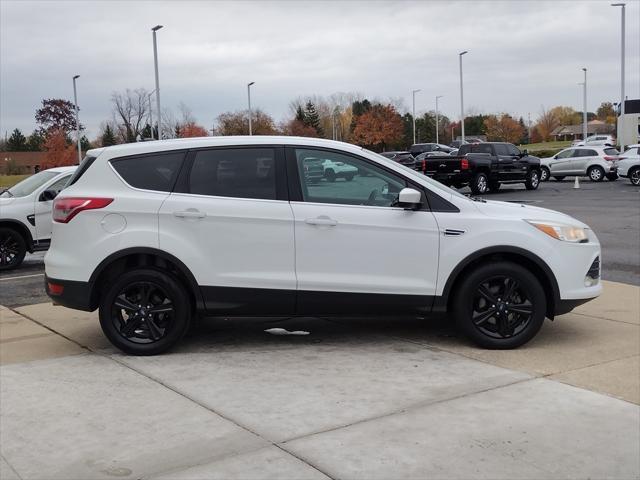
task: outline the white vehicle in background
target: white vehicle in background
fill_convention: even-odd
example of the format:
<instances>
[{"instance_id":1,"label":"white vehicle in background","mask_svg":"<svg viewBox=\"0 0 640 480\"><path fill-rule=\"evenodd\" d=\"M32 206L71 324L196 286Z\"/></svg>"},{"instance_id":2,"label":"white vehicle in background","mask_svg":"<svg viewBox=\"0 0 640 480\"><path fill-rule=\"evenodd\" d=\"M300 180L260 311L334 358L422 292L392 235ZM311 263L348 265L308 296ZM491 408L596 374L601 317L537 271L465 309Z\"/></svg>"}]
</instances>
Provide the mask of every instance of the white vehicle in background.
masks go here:
<instances>
[{"instance_id":1,"label":"white vehicle in background","mask_svg":"<svg viewBox=\"0 0 640 480\"><path fill-rule=\"evenodd\" d=\"M586 140L579 141L571 146L616 146L616 141L612 135L593 135L587 137Z\"/></svg>"},{"instance_id":2,"label":"white vehicle in background","mask_svg":"<svg viewBox=\"0 0 640 480\"><path fill-rule=\"evenodd\" d=\"M547 181L551 176L560 182L567 176L588 176L591 181L598 182L606 178L612 181L618 179L617 166L617 161L619 157L619 151L612 147L570 147L563 150L554 156L540 159L541 171L541 181Z\"/></svg>"},{"instance_id":3,"label":"white vehicle in background","mask_svg":"<svg viewBox=\"0 0 640 480\"><path fill-rule=\"evenodd\" d=\"M44 170L27 178L10 188L3 190L0 194L0 271L10 270L19 267L27 252L41 251L49 248L52 228L52 212L53 200L66 185L77 167L61 167Z\"/></svg>"},{"instance_id":4,"label":"white vehicle in background","mask_svg":"<svg viewBox=\"0 0 640 480\"><path fill-rule=\"evenodd\" d=\"M621 177L629 179L634 186L640 186L640 144L633 145L630 145L626 151L621 155L617 165L618 165L618 173Z\"/></svg>"},{"instance_id":5,"label":"white vehicle in background","mask_svg":"<svg viewBox=\"0 0 640 480\"><path fill-rule=\"evenodd\" d=\"M343 178L347 181L351 181L355 176L358 172L358 169L348 164L342 162L326 159L323 161L324 173L324 177L330 182L334 182L338 178Z\"/></svg>"}]
</instances>

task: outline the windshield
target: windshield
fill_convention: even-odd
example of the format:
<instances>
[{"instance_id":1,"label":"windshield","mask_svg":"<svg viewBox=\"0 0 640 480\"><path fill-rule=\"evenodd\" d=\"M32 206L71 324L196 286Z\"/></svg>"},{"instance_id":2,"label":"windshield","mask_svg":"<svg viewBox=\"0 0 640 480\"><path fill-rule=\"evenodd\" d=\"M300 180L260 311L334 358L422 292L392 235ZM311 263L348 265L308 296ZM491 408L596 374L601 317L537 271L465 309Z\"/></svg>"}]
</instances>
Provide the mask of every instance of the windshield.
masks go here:
<instances>
[{"instance_id":1,"label":"windshield","mask_svg":"<svg viewBox=\"0 0 640 480\"><path fill-rule=\"evenodd\" d=\"M427 182L431 186L439 190L442 195L452 195L465 200L471 201L471 199L455 190L450 188L439 182L429 177L414 169L404 165L400 163L393 163L403 169L414 174L418 174L422 180ZM388 159L377 153L366 149L362 149L366 152L377 156L383 158L386 162Z\"/></svg>"},{"instance_id":2,"label":"windshield","mask_svg":"<svg viewBox=\"0 0 640 480\"><path fill-rule=\"evenodd\" d=\"M0 197L24 197L29 195L53 178L60 174L59 173L45 170L31 176L23 180L7 190L0 194Z\"/></svg>"}]
</instances>

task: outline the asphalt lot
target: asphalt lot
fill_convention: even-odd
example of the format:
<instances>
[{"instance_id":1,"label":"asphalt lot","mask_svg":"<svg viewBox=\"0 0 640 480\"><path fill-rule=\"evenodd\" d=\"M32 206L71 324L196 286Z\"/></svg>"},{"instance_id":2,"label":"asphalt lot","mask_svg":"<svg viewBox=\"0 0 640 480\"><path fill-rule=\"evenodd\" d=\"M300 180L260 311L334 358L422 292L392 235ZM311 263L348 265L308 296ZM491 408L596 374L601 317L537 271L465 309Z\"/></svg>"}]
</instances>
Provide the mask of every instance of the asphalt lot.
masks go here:
<instances>
[{"instance_id":1,"label":"asphalt lot","mask_svg":"<svg viewBox=\"0 0 640 480\"><path fill-rule=\"evenodd\" d=\"M603 246L603 279L636 285L640 285L640 188L632 186L627 180L620 179L614 182L594 183L582 178L579 190L574 189L573 179L561 182L551 181L542 184L537 191L527 191L523 185L504 185L499 192L486 195L487 200L519 201L550 209L558 210L573 216L586 223L596 232ZM27 257L22 267L11 272L0 274L0 305L11 307L48 302L43 285L44 253L36 253ZM372 179L355 177L354 182L362 181L368 189ZM326 187L336 189L344 180L339 180L333 185L326 185ZM466 187L461 193L470 193Z\"/></svg>"}]
</instances>

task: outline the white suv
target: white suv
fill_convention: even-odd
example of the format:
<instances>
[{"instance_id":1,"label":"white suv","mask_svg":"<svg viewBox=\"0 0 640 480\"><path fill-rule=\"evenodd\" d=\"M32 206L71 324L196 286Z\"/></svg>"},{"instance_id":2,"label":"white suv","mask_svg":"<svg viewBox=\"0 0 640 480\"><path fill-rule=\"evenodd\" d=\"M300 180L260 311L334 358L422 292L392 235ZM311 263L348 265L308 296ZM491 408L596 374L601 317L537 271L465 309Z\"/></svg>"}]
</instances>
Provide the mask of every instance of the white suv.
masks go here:
<instances>
[{"instance_id":1,"label":"white suv","mask_svg":"<svg viewBox=\"0 0 640 480\"><path fill-rule=\"evenodd\" d=\"M0 271L10 270L20 266L27 252L31 252L45 250L49 246L52 226L51 215L53 200L70 179L76 167L59 167L42 171L25 179L12 187L0 192Z\"/></svg>"},{"instance_id":2,"label":"white suv","mask_svg":"<svg viewBox=\"0 0 640 480\"><path fill-rule=\"evenodd\" d=\"M53 242L45 258L47 292L57 304L88 311L99 309L101 327L112 343L127 353L146 355L164 351L180 340L195 314L214 316L377 315L452 313L460 329L478 344L490 348L514 348L532 339L546 318L561 314L601 294L599 241L588 226L565 214L526 205L470 199L416 172L378 154L344 143L312 138L252 136L171 140L122 145L89 151L73 182L55 202ZM351 181L311 182L304 170L304 159L320 158L353 166L358 173ZM417 243L422 245L420 256L414 254Z\"/></svg>"},{"instance_id":3,"label":"white suv","mask_svg":"<svg viewBox=\"0 0 640 480\"><path fill-rule=\"evenodd\" d=\"M612 146L616 145L616 140L610 135L594 135L586 137L586 140L576 142L571 146Z\"/></svg>"}]
</instances>

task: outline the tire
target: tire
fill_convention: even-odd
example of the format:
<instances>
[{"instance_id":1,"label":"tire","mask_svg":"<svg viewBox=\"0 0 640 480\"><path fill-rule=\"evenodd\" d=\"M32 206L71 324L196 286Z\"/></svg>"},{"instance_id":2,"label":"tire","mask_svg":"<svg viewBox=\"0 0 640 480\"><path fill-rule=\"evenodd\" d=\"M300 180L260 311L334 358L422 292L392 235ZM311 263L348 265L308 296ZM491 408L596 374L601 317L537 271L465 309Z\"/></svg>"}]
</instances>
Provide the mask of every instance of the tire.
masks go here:
<instances>
[{"instance_id":1,"label":"tire","mask_svg":"<svg viewBox=\"0 0 640 480\"><path fill-rule=\"evenodd\" d=\"M99 309L100 324L104 333L114 346L126 353L134 355L155 355L166 351L178 343L187 331L191 322L191 305L186 289L176 278L164 271L149 269L137 269L125 273L118 277L101 297Z\"/></svg>"},{"instance_id":2,"label":"tire","mask_svg":"<svg viewBox=\"0 0 640 480\"><path fill-rule=\"evenodd\" d=\"M614 172L615 173L610 173L606 174L606 178L610 181L615 181L619 178L618 174Z\"/></svg>"},{"instance_id":3,"label":"tire","mask_svg":"<svg viewBox=\"0 0 640 480\"><path fill-rule=\"evenodd\" d=\"M474 195L479 195L487 193L489 186L487 175L479 171L474 177L471 182L469 186L471 190Z\"/></svg>"},{"instance_id":4,"label":"tire","mask_svg":"<svg viewBox=\"0 0 640 480\"><path fill-rule=\"evenodd\" d=\"M544 290L538 279L530 271L515 263L504 261L482 264L467 274L457 287L453 305L453 312L457 327L472 341L483 348L496 349L509 349L516 348L530 341L540 330L546 315L547 301ZM511 310L516 306L520 311ZM510 288L512 293L507 293Z\"/></svg>"},{"instance_id":5,"label":"tire","mask_svg":"<svg viewBox=\"0 0 640 480\"><path fill-rule=\"evenodd\" d=\"M546 167L541 167L540 172L540 181L543 182L547 182L550 178L550 170Z\"/></svg>"},{"instance_id":6,"label":"tire","mask_svg":"<svg viewBox=\"0 0 640 480\"><path fill-rule=\"evenodd\" d=\"M640 167L635 167L628 172L628 177L632 185L636 186L640 186Z\"/></svg>"},{"instance_id":7,"label":"tire","mask_svg":"<svg viewBox=\"0 0 640 480\"><path fill-rule=\"evenodd\" d=\"M14 269L21 265L27 252L27 246L24 237L15 229L7 227L0 227L0 271L6 271Z\"/></svg>"},{"instance_id":8,"label":"tire","mask_svg":"<svg viewBox=\"0 0 640 480\"><path fill-rule=\"evenodd\" d=\"M354 174L346 174L348 175L344 175L346 176L344 177L346 181L352 181L354 178Z\"/></svg>"},{"instance_id":9,"label":"tire","mask_svg":"<svg viewBox=\"0 0 640 480\"><path fill-rule=\"evenodd\" d=\"M564 180L565 176L554 176L554 178L555 180L560 182Z\"/></svg>"},{"instance_id":10,"label":"tire","mask_svg":"<svg viewBox=\"0 0 640 480\"><path fill-rule=\"evenodd\" d=\"M540 175L538 171L532 168L527 174L525 178L525 186L527 190L536 190L540 183Z\"/></svg>"},{"instance_id":11,"label":"tire","mask_svg":"<svg viewBox=\"0 0 640 480\"><path fill-rule=\"evenodd\" d=\"M605 171L602 167L595 165L597 166L593 166L588 169L587 174L592 182L600 182L604 179L605 175Z\"/></svg>"},{"instance_id":12,"label":"tire","mask_svg":"<svg viewBox=\"0 0 640 480\"><path fill-rule=\"evenodd\" d=\"M326 171L325 171L324 175L327 180L327 181L332 183L336 181L336 175L334 171L335 170L330 169Z\"/></svg>"}]
</instances>

